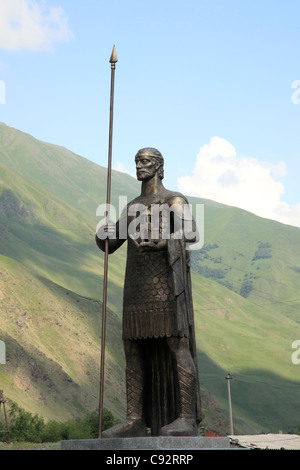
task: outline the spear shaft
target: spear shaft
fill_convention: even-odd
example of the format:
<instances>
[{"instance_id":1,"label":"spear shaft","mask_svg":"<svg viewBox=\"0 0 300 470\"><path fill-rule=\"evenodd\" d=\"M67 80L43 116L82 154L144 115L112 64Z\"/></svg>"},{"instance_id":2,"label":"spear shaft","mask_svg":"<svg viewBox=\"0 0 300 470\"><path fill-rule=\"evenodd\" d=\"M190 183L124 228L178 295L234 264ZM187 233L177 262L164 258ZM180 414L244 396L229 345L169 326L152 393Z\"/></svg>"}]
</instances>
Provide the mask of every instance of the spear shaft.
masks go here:
<instances>
[{"instance_id":1,"label":"spear shaft","mask_svg":"<svg viewBox=\"0 0 300 470\"><path fill-rule=\"evenodd\" d=\"M106 319L107 291L108 265L108 237L105 241L104 267L103 286L102 318L102 328L101 351L100 376L100 385L99 408L99 439L102 439L102 430L103 408L104 384L105 349L105 341ZM113 122L114 94L115 65L118 60L115 47L114 45L110 59L111 67L111 81L110 104L109 136L108 157L107 184L106 209L106 219L108 224L110 217L109 211L111 188L111 175L112 153Z\"/></svg>"}]
</instances>

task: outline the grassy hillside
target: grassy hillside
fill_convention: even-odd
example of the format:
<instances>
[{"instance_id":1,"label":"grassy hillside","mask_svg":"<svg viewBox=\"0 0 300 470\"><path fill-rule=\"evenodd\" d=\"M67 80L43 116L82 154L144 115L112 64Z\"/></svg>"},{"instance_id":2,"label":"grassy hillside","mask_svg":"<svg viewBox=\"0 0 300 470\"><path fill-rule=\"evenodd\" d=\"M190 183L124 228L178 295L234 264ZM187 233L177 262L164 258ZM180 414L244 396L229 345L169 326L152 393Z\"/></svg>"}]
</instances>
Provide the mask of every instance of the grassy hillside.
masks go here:
<instances>
[{"instance_id":1,"label":"grassy hillside","mask_svg":"<svg viewBox=\"0 0 300 470\"><path fill-rule=\"evenodd\" d=\"M7 365L0 367L0 382L7 396L25 408L49 418L62 419L96 409L99 385L100 316L99 311L100 307L99 303L82 297L53 283L47 279L34 275L19 263L0 255L1 274L0 279L1 317L0 336L5 341L7 349ZM119 320L113 312L109 311L108 331L112 339L107 349L108 373L112 369L112 376L116 379L117 375L122 375L121 365L123 358L121 345L113 339L120 326ZM124 392L119 388L117 399L112 400L107 406L113 405L115 411L121 413L124 405ZM108 380L106 392L110 395L115 391L115 382L112 388Z\"/></svg>"},{"instance_id":2,"label":"grassy hillside","mask_svg":"<svg viewBox=\"0 0 300 470\"><path fill-rule=\"evenodd\" d=\"M286 315L296 318L300 303L298 292L300 280L300 232L299 228L284 225L274 221L263 219L240 209L211 207L205 213L205 244L202 250L194 253L194 267L198 272L207 276L234 291L260 305L269 306L279 311L284 311Z\"/></svg>"},{"instance_id":3,"label":"grassy hillside","mask_svg":"<svg viewBox=\"0 0 300 470\"><path fill-rule=\"evenodd\" d=\"M89 215L95 217L98 205L104 203L106 198L106 182L107 174L106 169L64 148L54 145L42 142L29 135L11 128L0 122L0 160L8 167L20 174L27 180L36 184L63 201ZM131 199L138 194L139 185L135 179L123 173L112 171L112 188L116 190L112 192L112 198L111 203L116 206L118 202L118 194L127 195Z\"/></svg>"},{"instance_id":4,"label":"grassy hillside","mask_svg":"<svg viewBox=\"0 0 300 470\"><path fill-rule=\"evenodd\" d=\"M0 338L7 342L8 363L0 368L0 384L6 395L30 411L38 412L45 417L63 419L98 407L103 255L95 246L96 207L105 201L106 170L63 148L41 142L28 135L0 124L0 308ZM191 204L205 203L204 249L192 253L193 289L200 379L204 406L205 421L211 429L229 433L226 372L233 374L231 388L235 432L276 432L280 429L287 432L300 424L300 413L297 394L299 386L299 366L292 364L292 342L300 337L299 327L300 287L300 230L258 217L245 211L204 200L190 198ZM121 337L122 296L126 245L109 258L108 314L105 397L105 404L119 414L124 414L125 399L124 378L124 360ZM113 203L117 204L119 195L132 199L139 192L139 183L127 175L113 171L112 187Z\"/></svg>"},{"instance_id":5,"label":"grassy hillside","mask_svg":"<svg viewBox=\"0 0 300 470\"><path fill-rule=\"evenodd\" d=\"M282 314L268 310L203 277L193 276L193 290L196 309L196 324L199 374L202 387L212 393L224 415L228 415L227 384L225 377L229 371L232 375L231 389L234 423L237 432L276 432L280 429L291 430L299 420L298 391L298 370L291 360L291 338L300 337L300 328L298 323Z\"/></svg>"}]
</instances>

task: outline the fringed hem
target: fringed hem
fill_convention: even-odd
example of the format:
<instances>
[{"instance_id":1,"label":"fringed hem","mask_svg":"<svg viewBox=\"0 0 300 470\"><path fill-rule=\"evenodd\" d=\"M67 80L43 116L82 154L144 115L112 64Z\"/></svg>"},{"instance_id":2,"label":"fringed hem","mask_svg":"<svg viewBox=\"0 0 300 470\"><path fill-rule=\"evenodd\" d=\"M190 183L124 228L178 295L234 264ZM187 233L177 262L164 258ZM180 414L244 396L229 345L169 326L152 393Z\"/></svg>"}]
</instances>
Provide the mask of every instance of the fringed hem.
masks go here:
<instances>
[{"instance_id":1,"label":"fringed hem","mask_svg":"<svg viewBox=\"0 0 300 470\"><path fill-rule=\"evenodd\" d=\"M189 332L188 328L178 328L176 318L176 314L168 312L153 313L149 314L145 313L143 315L131 314L127 314L123 316L123 339L132 339L130 340L153 338L157 339L159 338L176 336L177 337L189 337Z\"/></svg>"}]
</instances>

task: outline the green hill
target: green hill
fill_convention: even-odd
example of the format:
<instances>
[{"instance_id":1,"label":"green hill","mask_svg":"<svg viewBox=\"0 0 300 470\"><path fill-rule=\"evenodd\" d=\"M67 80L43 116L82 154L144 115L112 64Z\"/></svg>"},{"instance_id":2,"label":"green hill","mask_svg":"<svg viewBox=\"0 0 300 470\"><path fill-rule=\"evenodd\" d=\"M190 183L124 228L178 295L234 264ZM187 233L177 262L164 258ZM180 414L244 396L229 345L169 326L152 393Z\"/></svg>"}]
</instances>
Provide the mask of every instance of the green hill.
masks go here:
<instances>
[{"instance_id":1,"label":"green hill","mask_svg":"<svg viewBox=\"0 0 300 470\"><path fill-rule=\"evenodd\" d=\"M54 145L42 142L28 135L0 123L0 161L29 181L41 187L57 198L95 218L97 206L106 201L106 169L64 148ZM112 171L112 186L115 190L112 194L111 203L116 206L118 202L118 194L127 195L130 199L139 193L139 185L135 179L124 173Z\"/></svg>"},{"instance_id":2,"label":"green hill","mask_svg":"<svg viewBox=\"0 0 300 470\"><path fill-rule=\"evenodd\" d=\"M41 414L47 418L64 419L93 410L97 407L97 401L99 385L99 335L100 327L99 302L84 298L55 284L47 279L35 275L14 260L1 256L0 294L1 302L1 316L0 337L5 341L7 350L7 364L0 369L0 383L8 397L30 411ZM107 352L108 374L113 363L112 375L122 374L122 348L114 339L119 325L119 320L113 312L109 311L108 331L113 338ZM113 406L115 412L122 413L124 404L124 393L119 385L117 397L106 405ZM115 383L112 388L108 380L107 389L109 393L116 392Z\"/></svg>"},{"instance_id":3,"label":"green hill","mask_svg":"<svg viewBox=\"0 0 300 470\"><path fill-rule=\"evenodd\" d=\"M30 411L37 412L47 418L64 419L96 409L98 405L103 255L95 246L94 233L99 219L96 215L97 206L105 202L107 170L65 149L39 141L24 133L0 124L0 336L7 344L7 364L0 367L0 385L6 396ZM200 381L203 399L204 424L216 431L229 433L226 372L232 373L231 389L234 426L237 433L291 431L300 424L300 407L298 403L299 367L292 363L292 342L300 337L299 311L300 307L300 229L257 217L245 211L206 200L190 198L193 208L196 203L204 203L204 247L192 253L193 289ZM105 404L120 416L124 415L125 403L123 347L121 337L122 298L126 250L125 246L109 258L108 317L105 386ZM118 207L118 195L131 199L139 193L139 183L129 175L112 171L112 203Z\"/></svg>"}]
</instances>

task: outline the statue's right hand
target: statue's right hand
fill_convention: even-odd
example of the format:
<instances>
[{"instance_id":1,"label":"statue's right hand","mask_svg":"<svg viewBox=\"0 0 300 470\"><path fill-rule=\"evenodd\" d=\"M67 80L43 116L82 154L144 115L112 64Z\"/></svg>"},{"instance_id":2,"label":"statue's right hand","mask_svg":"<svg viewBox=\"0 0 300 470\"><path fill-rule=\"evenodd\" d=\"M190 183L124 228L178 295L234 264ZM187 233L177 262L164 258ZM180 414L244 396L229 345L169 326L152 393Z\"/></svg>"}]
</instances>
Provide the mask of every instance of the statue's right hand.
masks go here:
<instances>
[{"instance_id":1,"label":"statue's right hand","mask_svg":"<svg viewBox=\"0 0 300 470\"><path fill-rule=\"evenodd\" d=\"M112 238L115 233L116 228L116 224L114 222L110 221L106 224L101 226L97 231L97 237L102 240L104 240L107 238Z\"/></svg>"},{"instance_id":2,"label":"statue's right hand","mask_svg":"<svg viewBox=\"0 0 300 470\"><path fill-rule=\"evenodd\" d=\"M109 220L108 224L104 225L104 231L109 234L107 235L109 236L113 234L114 234L116 228L116 224L114 222L110 221Z\"/></svg>"}]
</instances>

